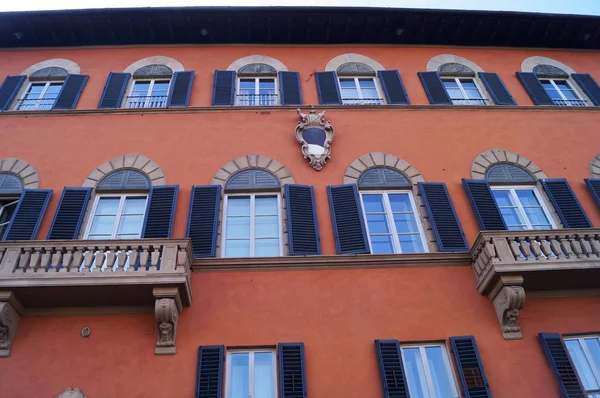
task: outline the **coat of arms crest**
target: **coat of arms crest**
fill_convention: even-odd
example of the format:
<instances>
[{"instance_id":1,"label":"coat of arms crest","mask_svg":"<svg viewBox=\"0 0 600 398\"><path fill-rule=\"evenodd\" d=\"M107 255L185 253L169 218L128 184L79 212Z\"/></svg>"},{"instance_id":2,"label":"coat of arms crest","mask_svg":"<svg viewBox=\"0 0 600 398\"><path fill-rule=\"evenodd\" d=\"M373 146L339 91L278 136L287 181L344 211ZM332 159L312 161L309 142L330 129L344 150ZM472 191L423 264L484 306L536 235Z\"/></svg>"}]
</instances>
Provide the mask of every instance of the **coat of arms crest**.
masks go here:
<instances>
[{"instance_id":1,"label":"coat of arms crest","mask_svg":"<svg viewBox=\"0 0 600 398\"><path fill-rule=\"evenodd\" d=\"M303 114L299 108L297 112L301 119L298 123L296 129L296 137L298 142L302 145L301 149L305 159L309 161L310 166L316 170L320 170L325 166L326 162L330 157L331 151L331 143L333 139L334 132L330 121L325 122L325 111L319 113L311 109L308 114Z\"/></svg>"}]
</instances>

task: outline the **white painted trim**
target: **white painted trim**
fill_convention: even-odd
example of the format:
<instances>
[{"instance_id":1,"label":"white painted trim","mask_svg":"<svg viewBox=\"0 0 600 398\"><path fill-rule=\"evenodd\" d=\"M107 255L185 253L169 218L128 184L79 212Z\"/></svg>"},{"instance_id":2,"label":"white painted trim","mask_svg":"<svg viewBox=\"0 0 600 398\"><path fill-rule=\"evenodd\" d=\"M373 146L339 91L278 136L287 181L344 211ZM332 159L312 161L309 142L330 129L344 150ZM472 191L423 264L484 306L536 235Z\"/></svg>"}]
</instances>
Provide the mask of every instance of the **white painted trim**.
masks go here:
<instances>
[{"instance_id":1,"label":"white painted trim","mask_svg":"<svg viewBox=\"0 0 600 398\"><path fill-rule=\"evenodd\" d=\"M275 103L271 105L257 105L260 106L273 106L281 104L280 103L279 86L278 77L276 76L236 76L235 89L234 95L235 97L235 105L240 106L239 100L238 96L240 91L239 87L240 85L240 80L253 79L255 80L254 92L255 96L259 94L259 80L270 79L274 80L274 87Z\"/></svg>"},{"instance_id":2,"label":"white painted trim","mask_svg":"<svg viewBox=\"0 0 600 398\"><path fill-rule=\"evenodd\" d=\"M468 100L475 101L484 101L484 104L475 104L478 105L490 105L490 100L486 96L480 85L477 78L473 77L467 77L441 76L442 84L444 80L454 80L457 84L459 90L460 90L463 97L460 99L454 99L459 100L464 100L465 102L457 102L456 105L472 105L466 102ZM461 81L462 80L471 80L474 84L481 98L479 99L472 99L468 97ZM445 87L444 87L451 101L454 100L450 95Z\"/></svg>"},{"instance_id":3,"label":"white painted trim","mask_svg":"<svg viewBox=\"0 0 600 398\"><path fill-rule=\"evenodd\" d=\"M136 79L132 83L127 96L124 99L125 108L128 108L129 99L132 95L134 91L135 85L137 82L146 81L150 82L148 89L146 93L146 99L143 107L137 107L137 109L152 108L161 108L167 106L168 98L172 82L172 77L167 77L163 78ZM150 93L152 93L156 81L169 81L169 85L167 88L167 94L164 100L164 105L160 107L152 107L148 106L151 101Z\"/></svg>"},{"instance_id":4,"label":"white painted trim","mask_svg":"<svg viewBox=\"0 0 600 398\"><path fill-rule=\"evenodd\" d=\"M232 379L231 374L231 363L232 365L231 355L235 353L245 353L249 354L248 361L248 368L249 372L248 377L248 386L249 394L248 398L254 398L254 354L259 353L267 353L271 354L272 362L272 397L276 398L278 395L277 388L278 384L277 373L277 359L276 350L266 348L268 349L253 349L249 350L237 349L227 350L226 357L225 388L225 397L230 398L231 390L231 383Z\"/></svg>"},{"instance_id":5,"label":"white painted trim","mask_svg":"<svg viewBox=\"0 0 600 398\"><path fill-rule=\"evenodd\" d=\"M359 79L370 79L373 81L377 94L377 98L382 100L379 104L372 101L367 100L365 104L370 104L368 105L375 104L379 105L381 104L385 104L385 98L379 86L378 78L367 76L338 76L338 83L340 91L340 95L342 93L341 80L344 79L354 79L354 83L358 94L358 98L362 101L358 101L358 103L363 104L362 99L363 99L362 90L359 83ZM342 95L342 103L344 103L344 99Z\"/></svg>"},{"instance_id":6,"label":"white painted trim","mask_svg":"<svg viewBox=\"0 0 600 398\"><path fill-rule=\"evenodd\" d=\"M94 218L96 215L97 207L100 199L110 197L116 197L120 198L120 200L115 217L115 221L111 235L110 239L119 239L116 237L119 226L122 220L124 204L126 199L130 197L138 197L140 198L145 197L146 201L144 209L141 215L144 217L147 209L148 201L148 194L140 193L141 194L133 193L127 193L123 194L117 193L119 194L99 194L95 196L94 201L87 224L85 232L83 239L90 239L89 236L93 222ZM140 228L140 236L142 232Z\"/></svg>"},{"instance_id":7,"label":"white painted trim","mask_svg":"<svg viewBox=\"0 0 600 398\"><path fill-rule=\"evenodd\" d=\"M346 63L353 62L362 63L367 65L371 67L374 71L385 70L385 67L374 59L364 56L360 54L352 53L347 53L335 57L328 62L325 67L324 71L336 71L342 65Z\"/></svg>"},{"instance_id":8,"label":"white painted trim","mask_svg":"<svg viewBox=\"0 0 600 398\"><path fill-rule=\"evenodd\" d=\"M503 190L508 191L514 204L521 219L524 223L527 230L533 230L533 227L524 210L524 207L516 194L516 190L531 189L533 192L552 228L550 229L556 229L557 227L551 214L546 204L536 186L514 186L494 185L490 186L493 191L498 191Z\"/></svg>"}]
</instances>

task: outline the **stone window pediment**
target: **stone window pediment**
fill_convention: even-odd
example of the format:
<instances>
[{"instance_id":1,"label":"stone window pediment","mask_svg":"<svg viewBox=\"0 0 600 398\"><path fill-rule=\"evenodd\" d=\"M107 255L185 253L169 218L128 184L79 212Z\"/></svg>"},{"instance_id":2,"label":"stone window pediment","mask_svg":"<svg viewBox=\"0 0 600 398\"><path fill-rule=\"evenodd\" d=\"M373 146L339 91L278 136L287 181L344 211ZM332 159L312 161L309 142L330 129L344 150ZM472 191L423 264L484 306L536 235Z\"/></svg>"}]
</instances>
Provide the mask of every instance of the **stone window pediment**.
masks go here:
<instances>
[{"instance_id":1,"label":"stone window pediment","mask_svg":"<svg viewBox=\"0 0 600 398\"><path fill-rule=\"evenodd\" d=\"M7 173L0 173L0 194L14 194L12 193L20 194L23 190L24 186L23 185L23 181L17 176L13 174Z\"/></svg>"},{"instance_id":2,"label":"stone window pediment","mask_svg":"<svg viewBox=\"0 0 600 398\"><path fill-rule=\"evenodd\" d=\"M173 74L173 70L165 65L155 64L147 65L140 68L136 70L133 74L134 79L155 77L162 78L170 78Z\"/></svg>"},{"instance_id":3,"label":"stone window pediment","mask_svg":"<svg viewBox=\"0 0 600 398\"><path fill-rule=\"evenodd\" d=\"M376 72L373 68L363 63L357 62L348 62L341 65L337 68L337 74L340 76L375 76Z\"/></svg>"},{"instance_id":4,"label":"stone window pediment","mask_svg":"<svg viewBox=\"0 0 600 398\"><path fill-rule=\"evenodd\" d=\"M475 77L475 71L465 65L455 62L450 63L446 63L440 66L438 69L439 74L443 76L464 76Z\"/></svg>"},{"instance_id":5,"label":"stone window pediment","mask_svg":"<svg viewBox=\"0 0 600 398\"><path fill-rule=\"evenodd\" d=\"M242 66L238 71L237 74L243 76L267 75L272 76L277 75L277 70L272 66L262 63L253 63Z\"/></svg>"},{"instance_id":6,"label":"stone window pediment","mask_svg":"<svg viewBox=\"0 0 600 398\"><path fill-rule=\"evenodd\" d=\"M412 187L412 183L405 175L398 171L390 168L380 167L376 167L368 170L362 173L358 181L358 188L408 188Z\"/></svg>"},{"instance_id":7,"label":"stone window pediment","mask_svg":"<svg viewBox=\"0 0 600 398\"><path fill-rule=\"evenodd\" d=\"M139 171L131 169L123 169L111 173L104 177L97 185L96 190L101 191L135 190L137 191L150 189L151 185L149 178L144 174Z\"/></svg>"},{"instance_id":8,"label":"stone window pediment","mask_svg":"<svg viewBox=\"0 0 600 398\"><path fill-rule=\"evenodd\" d=\"M259 169L248 169L233 175L227 182L225 186L225 191L248 191L271 190L280 190L281 186L280 182L276 176L265 170Z\"/></svg>"},{"instance_id":9,"label":"stone window pediment","mask_svg":"<svg viewBox=\"0 0 600 398\"><path fill-rule=\"evenodd\" d=\"M47 67L36 71L29 76L29 80L35 81L48 80L65 80L69 72L65 69L60 67Z\"/></svg>"},{"instance_id":10,"label":"stone window pediment","mask_svg":"<svg viewBox=\"0 0 600 398\"><path fill-rule=\"evenodd\" d=\"M515 165L509 164L496 164L488 168L485 176L487 181L491 183L535 183L536 179L527 171Z\"/></svg>"}]
</instances>

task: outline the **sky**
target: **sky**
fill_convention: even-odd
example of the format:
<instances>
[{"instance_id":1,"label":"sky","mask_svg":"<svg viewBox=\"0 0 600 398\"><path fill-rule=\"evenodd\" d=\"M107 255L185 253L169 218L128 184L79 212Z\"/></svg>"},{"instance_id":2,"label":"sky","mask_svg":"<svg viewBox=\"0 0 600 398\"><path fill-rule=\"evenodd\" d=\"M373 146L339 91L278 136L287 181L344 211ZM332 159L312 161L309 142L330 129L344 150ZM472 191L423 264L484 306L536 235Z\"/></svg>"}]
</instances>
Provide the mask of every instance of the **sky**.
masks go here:
<instances>
[{"instance_id":1,"label":"sky","mask_svg":"<svg viewBox=\"0 0 600 398\"><path fill-rule=\"evenodd\" d=\"M65 9L100 8L145 7L186 6L344 6L367 7L420 8L464 10L513 11L550 13L596 15L600 15L600 0L16 0L0 0L0 11L13 11Z\"/></svg>"}]
</instances>

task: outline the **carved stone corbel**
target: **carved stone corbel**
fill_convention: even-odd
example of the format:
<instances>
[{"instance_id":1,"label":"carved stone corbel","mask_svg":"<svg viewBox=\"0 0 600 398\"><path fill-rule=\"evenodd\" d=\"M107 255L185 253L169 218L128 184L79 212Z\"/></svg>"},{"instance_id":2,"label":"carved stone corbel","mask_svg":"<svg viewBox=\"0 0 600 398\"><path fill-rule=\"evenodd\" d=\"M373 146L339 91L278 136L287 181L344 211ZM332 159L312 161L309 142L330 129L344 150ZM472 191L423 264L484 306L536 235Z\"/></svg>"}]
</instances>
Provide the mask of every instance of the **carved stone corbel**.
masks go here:
<instances>
[{"instance_id":1,"label":"carved stone corbel","mask_svg":"<svg viewBox=\"0 0 600 398\"><path fill-rule=\"evenodd\" d=\"M176 339L178 318L182 308L182 302L177 288L153 288L153 294L156 299L155 306L155 314L157 325L158 337L155 352L156 355L171 355L176 353L176 349L175 345Z\"/></svg>"},{"instance_id":2,"label":"carved stone corbel","mask_svg":"<svg viewBox=\"0 0 600 398\"><path fill-rule=\"evenodd\" d=\"M12 342L15 335L20 318L23 313L23 307L17 299L15 294L11 291L0 291L0 357L6 357L10 356Z\"/></svg>"},{"instance_id":3,"label":"carved stone corbel","mask_svg":"<svg viewBox=\"0 0 600 398\"><path fill-rule=\"evenodd\" d=\"M80 390L79 388L67 388L66 390L54 398L87 398Z\"/></svg>"},{"instance_id":4,"label":"carved stone corbel","mask_svg":"<svg viewBox=\"0 0 600 398\"><path fill-rule=\"evenodd\" d=\"M489 294L489 298L493 302L498 318L504 339L522 339L522 335L520 327L518 324L518 317L520 310L525 306L525 291L521 286L523 282L523 277L519 275L514 276L501 276L496 284Z\"/></svg>"}]
</instances>

